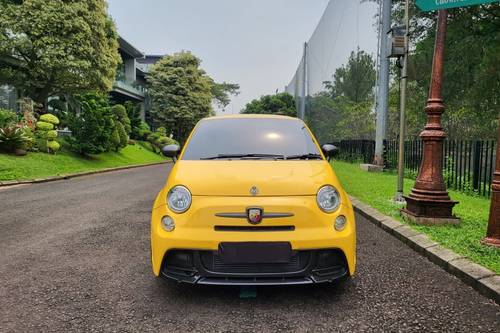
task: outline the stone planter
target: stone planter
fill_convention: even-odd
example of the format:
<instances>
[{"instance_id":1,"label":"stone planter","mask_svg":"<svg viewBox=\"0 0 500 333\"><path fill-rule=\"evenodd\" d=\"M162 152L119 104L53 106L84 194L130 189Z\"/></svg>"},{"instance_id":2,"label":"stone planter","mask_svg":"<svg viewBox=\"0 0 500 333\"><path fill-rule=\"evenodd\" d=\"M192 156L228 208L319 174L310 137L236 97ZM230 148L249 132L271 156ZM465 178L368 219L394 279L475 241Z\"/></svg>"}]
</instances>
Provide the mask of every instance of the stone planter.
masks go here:
<instances>
[{"instance_id":1,"label":"stone planter","mask_svg":"<svg viewBox=\"0 0 500 333\"><path fill-rule=\"evenodd\" d=\"M18 156L25 156L27 153L27 151L23 149L15 149L14 152L15 155Z\"/></svg>"}]
</instances>

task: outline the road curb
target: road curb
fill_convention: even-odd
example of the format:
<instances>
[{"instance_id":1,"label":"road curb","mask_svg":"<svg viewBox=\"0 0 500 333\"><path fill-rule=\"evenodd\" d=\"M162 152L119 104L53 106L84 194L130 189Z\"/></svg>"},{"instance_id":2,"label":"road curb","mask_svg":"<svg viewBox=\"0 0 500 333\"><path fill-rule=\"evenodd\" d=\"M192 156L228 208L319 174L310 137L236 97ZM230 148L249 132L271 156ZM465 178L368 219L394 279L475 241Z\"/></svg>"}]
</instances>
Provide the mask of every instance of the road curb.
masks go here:
<instances>
[{"instance_id":1,"label":"road curb","mask_svg":"<svg viewBox=\"0 0 500 333\"><path fill-rule=\"evenodd\" d=\"M42 183L73 178L90 175L110 172L129 169L165 164L172 163L169 159L165 161L157 162L145 164L139 164L117 167L88 171L69 174L54 176L50 176L42 178L19 180L0 181L0 187L7 187L17 185L29 184Z\"/></svg>"},{"instance_id":2,"label":"road curb","mask_svg":"<svg viewBox=\"0 0 500 333\"><path fill-rule=\"evenodd\" d=\"M500 304L500 276L488 269L471 261L456 253L441 246L432 240L426 235L414 230L409 226L381 213L375 209L350 196L354 210L371 222L397 238L422 255L448 272L459 278L485 296Z\"/></svg>"}]
</instances>

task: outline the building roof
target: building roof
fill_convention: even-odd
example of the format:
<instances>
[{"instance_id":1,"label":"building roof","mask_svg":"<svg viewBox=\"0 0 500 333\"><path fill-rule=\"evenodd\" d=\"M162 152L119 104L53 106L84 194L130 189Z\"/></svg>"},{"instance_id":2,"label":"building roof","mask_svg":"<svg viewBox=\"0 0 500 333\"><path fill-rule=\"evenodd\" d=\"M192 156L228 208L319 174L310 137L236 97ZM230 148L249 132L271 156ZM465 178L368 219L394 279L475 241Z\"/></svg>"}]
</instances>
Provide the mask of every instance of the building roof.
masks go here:
<instances>
[{"instance_id":1,"label":"building roof","mask_svg":"<svg viewBox=\"0 0 500 333\"><path fill-rule=\"evenodd\" d=\"M120 51L121 51L129 55L134 58L142 58L146 55L140 51L133 46L133 45L126 41L123 37L119 36L118 38Z\"/></svg>"},{"instance_id":2,"label":"building roof","mask_svg":"<svg viewBox=\"0 0 500 333\"><path fill-rule=\"evenodd\" d=\"M162 58L165 56L163 55L145 55L143 58L137 59L138 62L142 64L154 64Z\"/></svg>"}]
</instances>

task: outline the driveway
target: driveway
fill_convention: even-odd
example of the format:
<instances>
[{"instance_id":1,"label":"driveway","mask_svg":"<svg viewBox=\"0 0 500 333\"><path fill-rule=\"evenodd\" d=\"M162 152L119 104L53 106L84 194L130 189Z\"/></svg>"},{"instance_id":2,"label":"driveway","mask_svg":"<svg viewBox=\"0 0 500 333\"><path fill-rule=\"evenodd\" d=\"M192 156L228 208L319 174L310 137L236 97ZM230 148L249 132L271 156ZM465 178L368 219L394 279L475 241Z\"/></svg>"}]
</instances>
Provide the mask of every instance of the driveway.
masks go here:
<instances>
[{"instance_id":1,"label":"driveway","mask_svg":"<svg viewBox=\"0 0 500 333\"><path fill-rule=\"evenodd\" d=\"M358 264L356 277L345 285L258 288L257 298L240 300L238 287L214 287L171 284L154 277L151 271L149 253L149 228L150 208L169 171L170 165L158 165L55 182L0 189L0 332L50 331L189 332L344 332L355 331L498 332L500 328L500 307L416 253L401 242L358 216Z\"/></svg>"}]
</instances>

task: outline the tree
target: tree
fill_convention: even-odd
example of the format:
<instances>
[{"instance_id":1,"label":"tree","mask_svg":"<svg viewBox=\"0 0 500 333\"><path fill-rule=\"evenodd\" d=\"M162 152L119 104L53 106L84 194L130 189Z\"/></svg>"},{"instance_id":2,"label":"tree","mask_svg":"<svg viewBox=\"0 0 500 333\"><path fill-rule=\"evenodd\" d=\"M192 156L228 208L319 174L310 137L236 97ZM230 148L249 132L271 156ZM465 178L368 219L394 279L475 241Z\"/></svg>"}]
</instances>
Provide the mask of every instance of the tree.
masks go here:
<instances>
[{"instance_id":1,"label":"tree","mask_svg":"<svg viewBox=\"0 0 500 333\"><path fill-rule=\"evenodd\" d=\"M117 104L113 106L112 105L111 109L116 121L120 122L123 126L126 134L127 136L131 131L131 122L128 116L126 108L122 105L121 104Z\"/></svg>"},{"instance_id":2,"label":"tree","mask_svg":"<svg viewBox=\"0 0 500 333\"><path fill-rule=\"evenodd\" d=\"M83 0L79 1L67 0L32 0L16 1L0 0L0 84L9 84L15 86L23 96L28 96L45 108L48 96L58 95L72 95L96 90L105 92L111 89L115 76L116 68L119 61L117 34L114 23L107 15L107 6L105 0Z\"/></svg>"},{"instance_id":3,"label":"tree","mask_svg":"<svg viewBox=\"0 0 500 333\"><path fill-rule=\"evenodd\" d=\"M191 130L199 120L212 114L212 101L213 97L212 92L213 80L200 67L200 60L189 52L180 52L172 55L168 55L159 60L152 68L147 78L152 104L151 115L156 126L164 126L169 134L173 134L176 139L183 143Z\"/></svg>"},{"instance_id":4,"label":"tree","mask_svg":"<svg viewBox=\"0 0 500 333\"><path fill-rule=\"evenodd\" d=\"M120 104L117 104L111 107L111 111L114 117L114 121L115 129L119 137L119 145L115 145L115 150L117 151L121 148L127 147L129 137L128 136L131 131L131 123L124 106ZM116 142L116 136L113 132L113 142Z\"/></svg>"},{"instance_id":5,"label":"tree","mask_svg":"<svg viewBox=\"0 0 500 333\"><path fill-rule=\"evenodd\" d=\"M372 101L356 103L346 98L341 96L334 98L331 97L328 92L324 92L308 99L309 110L307 120L309 126L320 143L326 143L346 139L372 139L375 134L375 114L372 109Z\"/></svg>"},{"instance_id":6,"label":"tree","mask_svg":"<svg viewBox=\"0 0 500 333\"><path fill-rule=\"evenodd\" d=\"M344 139L373 139L375 135L375 114L372 109L372 105L371 101L360 103L353 103L349 101L343 101L342 110L342 117L337 125L338 131L338 137Z\"/></svg>"},{"instance_id":7,"label":"tree","mask_svg":"<svg viewBox=\"0 0 500 333\"><path fill-rule=\"evenodd\" d=\"M338 124L342 116L342 110L337 100L332 98L329 93L324 92L318 94L315 96L308 99L307 104L308 105L307 120L308 125L313 132L318 141L322 144L335 141L342 138Z\"/></svg>"},{"instance_id":8,"label":"tree","mask_svg":"<svg viewBox=\"0 0 500 333\"><path fill-rule=\"evenodd\" d=\"M258 99L253 100L245 106L241 113L248 114L273 114L284 115L293 117L297 116L295 101L292 95L285 92L272 95L267 95L263 96Z\"/></svg>"},{"instance_id":9,"label":"tree","mask_svg":"<svg viewBox=\"0 0 500 333\"><path fill-rule=\"evenodd\" d=\"M326 90L306 99L306 113L309 126L319 141L323 143L346 139L370 139L374 138L375 116L372 109L373 99L373 89L375 82L375 63L372 56L359 49L351 53L346 64L336 69L332 81L323 82Z\"/></svg>"},{"instance_id":10,"label":"tree","mask_svg":"<svg viewBox=\"0 0 500 333\"><path fill-rule=\"evenodd\" d=\"M114 123L114 129L111 136L111 140L110 142L111 146L115 149L116 152L118 152L120 147L121 147L121 140L119 131L117 125L116 127L116 123ZM123 130L123 125L122 128Z\"/></svg>"},{"instance_id":11,"label":"tree","mask_svg":"<svg viewBox=\"0 0 500 333\"><path fill-rule=\"evenodd\" d=\"M141 118L141 109L139 105L134 103L130 101L127 101L123 104L126 109L126 112L128 117L130 121L131 131L129 133L132 138L138 138L138 132L140 129L142 121Z\"/></svg>"},{"instance_id":12,"label":"tree","mask_svg":"<svg viewBox=\"0 0 500 333\"><path fill-rule=\"evenodd\" d=\"M87 94L76 97L81 109L80 114L70 113L68 120L68 125L73 134L67 140L72 150L80 154L98 154L109 150L114 147L113 141L115 141L114 131L117 129L114 120L114 116L108 102L108 97L102 94Z\"/></svg>"},{"instance_id":13,"label":"tree","mask_svg":"<svg viewBox=\"0 0 500 333\"><path fill-rule=\"evenodd\" d=\"M224 109L230 102L230 95L238 96L240 87L238 84L224 82L222 83L217 83L212 80L212 84L211 91L213 98L218 106Z\"/></svg>"},{"instance_id":14,"label":"tree","mask_svg":"<svg viewBox=\"0 0 500 333\"><path fill-rule=\"evenodd\" d=\"M325 81L325 86L330 92L333 98L334 97L342 96L355 103L365 102L373 98L373 87L375 84L375 62L372 56L358 49L356 52L352 51L347 63L341 67L336 69L333 78L333 82Z\"/></svg>"}]
</instances>

